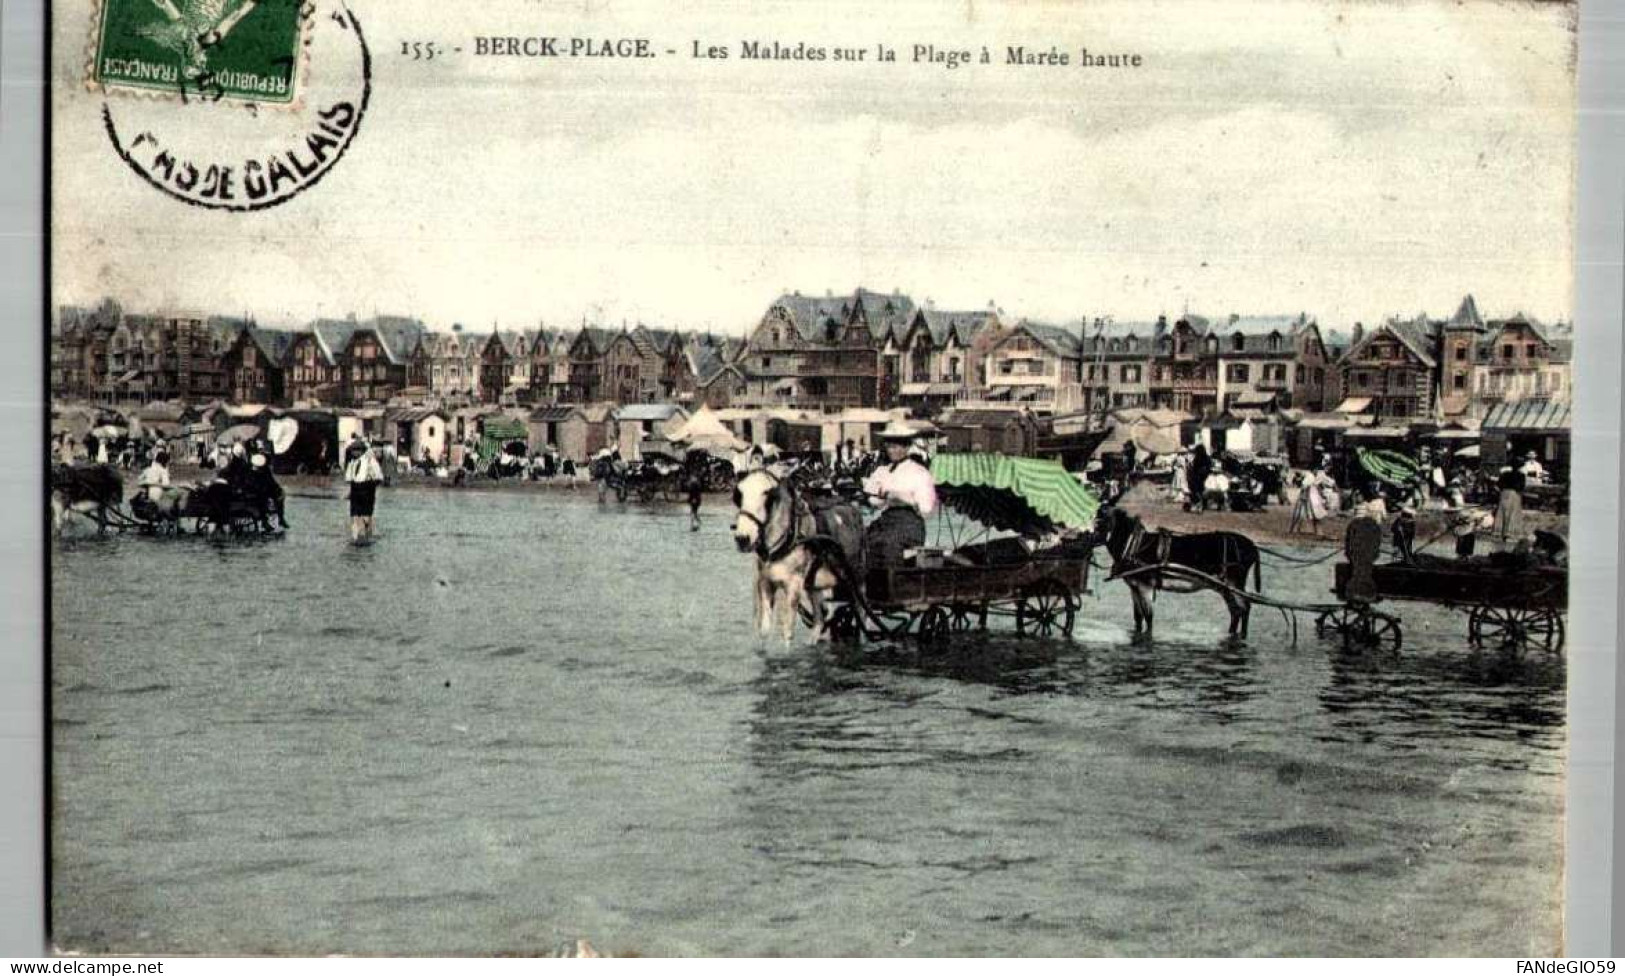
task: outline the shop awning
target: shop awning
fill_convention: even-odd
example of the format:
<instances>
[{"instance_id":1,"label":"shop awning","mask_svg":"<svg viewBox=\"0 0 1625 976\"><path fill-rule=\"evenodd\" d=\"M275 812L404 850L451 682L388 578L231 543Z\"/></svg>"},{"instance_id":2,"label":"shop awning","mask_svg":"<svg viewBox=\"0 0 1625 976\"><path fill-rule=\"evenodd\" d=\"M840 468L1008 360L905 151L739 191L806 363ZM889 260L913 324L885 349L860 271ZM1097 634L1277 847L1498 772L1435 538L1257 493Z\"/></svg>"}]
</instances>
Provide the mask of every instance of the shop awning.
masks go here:
<instances>
[{"instance_id":1,"label":"shop awning","mask_svg":"<svg viewBox=\"0 0 1625 976\"><path fill-rule=\"evenodd\" d=\"M1322 430L1345 430L1354 426L1354 422L1348 418L1339 416L1305 416L1298 421L1296 426L1303 429Z\"/></svg>"},{"instance_id":2,"label":"shop awning","mask_svg":"<svg viewBox=\"0 0 1625 976\"><path fill-rule=\"evenodd\" d=\"M1351 397L1343 400L1332 412L1337 413L1351 414L1362 413L1370 408L1373 399L1366 397Z\"/></svg>"},{"instance_id":3,"label":"shop awning","mask_svg":"<svg viewBox=\"0 0 1625 976\"><path fill-rule=\"evenodd\" d=\"M1571 426L1571 408L1567 402L1526 400L1496 404L1485 417L1481 427L1485 430L1532 431L1568 431Z\"/></svg>"},{"instance_id":4,"label":"shop awning","mask_svg":"<svg viewBox=\"0 0 1625 976\"><path fill-rule=\"evenodd\" d=\"M1402 439L1406 437L1408 432L1403 428L1387 426L1372 426L1370 427L1354 427L1347 430L1344 436L1349 438L1372 439L1381 439L1385 438Z\"/></svg>"}]
</instances>

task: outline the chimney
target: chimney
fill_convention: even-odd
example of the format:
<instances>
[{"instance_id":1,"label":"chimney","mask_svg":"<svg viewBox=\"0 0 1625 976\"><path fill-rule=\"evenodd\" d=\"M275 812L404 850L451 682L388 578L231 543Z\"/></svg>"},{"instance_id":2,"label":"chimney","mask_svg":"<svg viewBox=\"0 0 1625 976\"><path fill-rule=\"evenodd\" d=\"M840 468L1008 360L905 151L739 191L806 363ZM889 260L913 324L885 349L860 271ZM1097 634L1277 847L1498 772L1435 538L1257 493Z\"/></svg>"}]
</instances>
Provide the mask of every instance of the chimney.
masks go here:
<instances>
[{"instance_id":1,"label":"chimney","mask_svg":"<svg viewBox=\"0 0 1625 976\"><path fill-rule=\"evenodd\" d=\"M1357 321L1353 326L1352 333L1351 346L1359 343L1363 337L1364 331L1363 324Z\"/></svg>"}]
</instances>

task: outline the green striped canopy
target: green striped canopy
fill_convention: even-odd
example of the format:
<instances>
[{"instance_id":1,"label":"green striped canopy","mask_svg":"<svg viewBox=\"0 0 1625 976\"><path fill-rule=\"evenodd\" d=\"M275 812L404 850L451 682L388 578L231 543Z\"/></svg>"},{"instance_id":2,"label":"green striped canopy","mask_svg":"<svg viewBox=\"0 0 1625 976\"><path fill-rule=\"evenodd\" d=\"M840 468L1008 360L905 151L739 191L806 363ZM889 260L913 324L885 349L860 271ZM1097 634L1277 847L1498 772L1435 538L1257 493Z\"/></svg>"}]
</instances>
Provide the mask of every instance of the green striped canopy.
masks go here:
<instances>
[{"instance_id":1,"label":"green striped canopy","mask_svg":"<svg viewBox=\"0 0 1625 976\"><path fill-rule=\"evenodd\" d=\"M528 427L524 422L515 418L494 415L484 418L480 450L482 458L489 459L499 453L506 444L513 441L528 441Z\"/></svg>"},{"instance_id":2,"label":"green striped canopy","mask_svg":"<svg viewBox=\"0 0 1625 976\"><path fill-rule=\"evenodd\" d=\"M1357 449L1357 459L1362 468L1373 477L1383 482L1397 486L1404 486L1419 476L1419 464L1407 455L1394 451Z\"/></svg>"},{"instance_id":3,"label":"green striped canopy","mask_svg":"<svg viewBox=\"0 0 1625 976\"><path fill-rule=\"evenodd\" d=\"M1101 500L1058 462L997 454L937 454L930 466L944 503L972 519L998 529L1030 535L1053 531L1059 526L1087 530L1093 526Z\"/></svg>"}]
</instances>

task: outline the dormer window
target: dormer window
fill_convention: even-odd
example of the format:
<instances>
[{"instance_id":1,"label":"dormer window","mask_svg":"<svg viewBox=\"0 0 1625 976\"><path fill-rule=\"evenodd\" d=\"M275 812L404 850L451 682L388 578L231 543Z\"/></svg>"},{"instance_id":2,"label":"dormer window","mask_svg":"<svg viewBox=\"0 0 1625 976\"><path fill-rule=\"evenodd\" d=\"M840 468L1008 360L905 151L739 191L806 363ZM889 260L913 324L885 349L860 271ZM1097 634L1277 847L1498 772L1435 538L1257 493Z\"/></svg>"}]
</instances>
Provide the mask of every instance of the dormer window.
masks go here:
<instances>
[{"instance_id":1,"label":"dormer window","mask_svg":"<svg viewBox=\"0 0 1625 976\"><path fill-rule=\"evenodd\" d=\"M1218 351L1218 341L1216 337L1211 336L1207 338L1205 345L1208 352L1215 353Z\"/></svg>"},{"instance_id":2,"label":"dormer window","mask_svg":"<svg viewBox=\"0 0 1625 976\"><path fill-rule=\"evenodd\" d=\"M1129 352L1136 352L1138 343L1137 338L1133 336L1130 336L1125 340L1126 348Z\"/></svg>"},{"instance_id":3,"label":"dormer window","mask_svg":"<svg viewBox=\"0 0 1625 976\"><path fill-rule=\"evenodd\" d=\"M1244 335L1238 332L1232 335L1231 343L1233 351L1239 352L1244 350L1245 340Z\"/></svg>"},{"instance_id":4,"label":"dormer window","mask_svg":"<svg viewBox=\"0 0 1625 976\"><path fill-rule=\"evenodd\" d=\"M1268 348L1272 351L1280 351L1282 338L1278 333L1272 332L1268 339Z\"/></svg>"}]
</instances>

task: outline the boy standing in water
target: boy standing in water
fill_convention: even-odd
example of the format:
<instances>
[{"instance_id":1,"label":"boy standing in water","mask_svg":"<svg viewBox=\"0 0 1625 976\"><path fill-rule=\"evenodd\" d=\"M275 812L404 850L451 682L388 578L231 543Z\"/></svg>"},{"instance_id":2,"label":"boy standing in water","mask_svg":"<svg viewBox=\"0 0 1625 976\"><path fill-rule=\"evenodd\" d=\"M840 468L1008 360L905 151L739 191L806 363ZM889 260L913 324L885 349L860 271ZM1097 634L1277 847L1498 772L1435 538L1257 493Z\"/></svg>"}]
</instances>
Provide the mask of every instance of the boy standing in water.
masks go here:
<instances>
[{"instance_id":1,"label":"boy standing in water","mask_svg":"<svg viewBox=\"0 0 1625 976\"><path fill-rule=\"evenodd\" d=\"M375 532L374 514L378 484L383 481L383 472L370 446L364 440L353 443L347 452L349 459L345 469L345 480L349 485L350 531L353 544L361 544L364 540L370 542Z\"/></svg>"}]
</instances>

